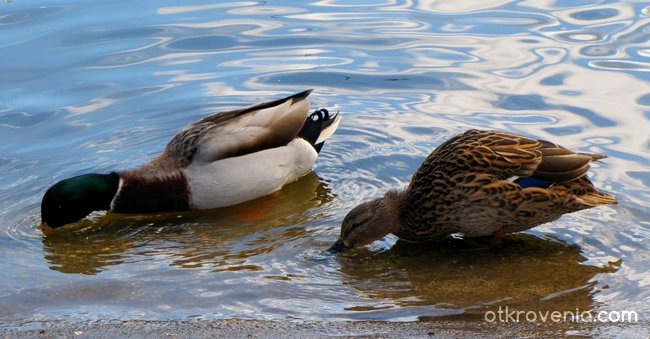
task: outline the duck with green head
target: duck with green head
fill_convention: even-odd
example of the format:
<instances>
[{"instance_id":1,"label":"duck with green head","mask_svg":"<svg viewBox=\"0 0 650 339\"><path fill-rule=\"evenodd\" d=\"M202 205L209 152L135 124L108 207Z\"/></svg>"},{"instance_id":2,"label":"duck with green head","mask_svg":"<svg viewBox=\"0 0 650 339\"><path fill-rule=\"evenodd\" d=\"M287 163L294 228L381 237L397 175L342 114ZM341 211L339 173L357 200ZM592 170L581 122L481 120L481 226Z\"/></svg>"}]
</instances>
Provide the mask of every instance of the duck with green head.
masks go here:
<instances>
[{"instance_id":1,"label":"duck with green head","mask_svg":"<svg viewBox=\"0 0 650 339\"><path fill-rule=\"evenodd\" d=\"M56 228L82 219L94 211L106 210L118 213L151 213L155 212L218 208L237 204L270 194L308 173L311 169L326 139L334 133L340 121L340 114L330 115L326 109L319 109L308 115L311 89L282 99L263 103L240 109L210 115L189 125L172 138L161 155L140 167L104 174L85 174L60 181L47 190L40 205L43 224Z\"/></svg>"},{"instance_id":2,"label":"duck with green head","mask_svg":"<svg viewBox=\"0 0 650 339\"><path fill-rule=\"evenodd\" d=\"M616 198L598 191L587 177L586 173L592 161L602 159L606 155L574 152L556 144L543 140L536 140L519 135L497 131L469 130L448 140L433 151L416 172L405 190L391 190L382 197L361 204L352 209L343 220L339 239L329 248L332 253L369 244L391 233L406 241L415 242L439 241L455 233L460 233L466 238L492 236L495 244L504 234L523 231L558 219L561 215L605 204L617 204Z\"/></svg>"}]
</instances>

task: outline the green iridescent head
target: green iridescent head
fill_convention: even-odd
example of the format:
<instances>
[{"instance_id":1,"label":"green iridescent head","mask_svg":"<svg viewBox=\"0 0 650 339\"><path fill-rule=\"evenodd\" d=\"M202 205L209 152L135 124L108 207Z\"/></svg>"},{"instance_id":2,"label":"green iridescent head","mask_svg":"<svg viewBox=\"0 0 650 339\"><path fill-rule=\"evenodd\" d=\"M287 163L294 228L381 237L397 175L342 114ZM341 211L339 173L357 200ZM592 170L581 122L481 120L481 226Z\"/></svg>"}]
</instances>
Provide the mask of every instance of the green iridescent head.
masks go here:
<instances>
[{"instance_id":1,"label":"green iridescent head","mask_svg":"<svg viewBox=\"0 0 650 339\"><path fill-rule=\"evenodd\" d=\"M107 174L87 174L78 176L63 180L58 182L47 190L43 198L41 206L41 212L42 222L47 225L54 228L80 220L94 211L105 210L110 209L110 204L112 200L117 192L119 184L119 175L115 172Z\"/></svg>"}]
</instances>

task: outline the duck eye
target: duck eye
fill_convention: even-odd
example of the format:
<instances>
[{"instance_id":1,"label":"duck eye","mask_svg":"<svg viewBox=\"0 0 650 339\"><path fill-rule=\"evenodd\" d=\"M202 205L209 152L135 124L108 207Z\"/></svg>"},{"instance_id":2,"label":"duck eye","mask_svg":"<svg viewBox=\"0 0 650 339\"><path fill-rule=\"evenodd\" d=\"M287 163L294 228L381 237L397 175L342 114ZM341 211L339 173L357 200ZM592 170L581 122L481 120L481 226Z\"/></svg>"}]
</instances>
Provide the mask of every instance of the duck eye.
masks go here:
<instances>
[{"instance_id":1,"label":"duck eye","mask_svg":"<svg viewBox=\"0 0 650 339\"><path fill-rule=\"evenodd\" d=\"M361 226L361 223L352 223L352 224L348 229L348 233L354 230L360 226Z\"/></svg>"},{"instance_id":2,"label":"duck eye","mask_svg":"<svg viewBox=\"0 0 650 339\"><path fill-rule=\"evenodd\" d=\"M349 227L343 228L341 230L341 237L343 238L347 238L351 233L354 229L358 228L358 227L362 224L354 222L350 224Z\"/></svg>"}]
</instances>

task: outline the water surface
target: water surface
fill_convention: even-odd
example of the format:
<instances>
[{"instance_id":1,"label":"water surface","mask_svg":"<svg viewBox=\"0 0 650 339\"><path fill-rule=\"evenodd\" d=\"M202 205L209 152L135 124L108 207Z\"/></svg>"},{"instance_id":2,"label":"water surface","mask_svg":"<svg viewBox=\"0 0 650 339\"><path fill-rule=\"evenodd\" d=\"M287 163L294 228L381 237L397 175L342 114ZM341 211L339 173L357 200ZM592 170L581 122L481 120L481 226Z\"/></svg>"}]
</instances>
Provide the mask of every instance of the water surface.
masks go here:
<instances>
[{"instance_id":1,"label":"water surface","mask_svg":"<svg viewBox=\"0 0 650 339\"><path fill-rule=\"evenodd\" d=\"M633 310L645 321L650 311L650 172L650 6L636 1L484 1L479 5L466 1L315 1L302 4L286 1L194 2L181 5L171 1L15 1L0 3L0 277L0 323L10 326L56 320L102 320L216 318L323 320L423 320L442 316L477 315L501 305L524 310ZM404 187L419 164L435 146L458 132L475 127L501 129L555 141L576 150L609 154L609 158L592 166L593 183L618 197L620 204L567 215L555 222L506 239L500 248L473 252L454 242L432 246L403 244L391 237L337 258L320 253L337 238L341 219L354 206L389 189ZM313 107L339 108L345 117L337 133L326 143L313 173L270 196L237 207L197 213L134 215L97 214L81 224L46 235L38 228L41 195L55 181L82 173L118 170L144 163L162 151L167 141L185 125L207 114L278 97L313 87Z\"/></svg>"}]
</instances>

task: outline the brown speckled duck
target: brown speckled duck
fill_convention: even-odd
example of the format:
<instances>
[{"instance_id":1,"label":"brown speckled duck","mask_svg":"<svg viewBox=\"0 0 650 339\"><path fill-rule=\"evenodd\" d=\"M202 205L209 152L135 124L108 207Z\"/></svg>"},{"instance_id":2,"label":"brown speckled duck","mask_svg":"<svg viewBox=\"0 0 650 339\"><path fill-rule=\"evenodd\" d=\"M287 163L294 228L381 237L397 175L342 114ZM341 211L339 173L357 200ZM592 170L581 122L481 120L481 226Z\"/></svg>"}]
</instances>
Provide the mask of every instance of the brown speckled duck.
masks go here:
<instances>
[{"instance_id":1,"label":"brown speckled duck","mask_svg":"<svg viewBox=\"0 0 650 339\"><path fill-rule=\"evenodd\" d=\"M458 135L442 144L430 154L414 175L408 187L404 191L391 190L382 197L362 204L351 210L343 220L340 237L329 251L335 252L366 245L390 233L410 242L424 242L441 240L454 233L460 233L466 238L493 236L493 243L498 243L502 234L518 232L558 219L561 215L605 204L617 204L616 198L597 191L586 175L590 162L604 158L601 154L577 153L550 142L498 131L485 131L472 129Z\"/></svg>"},{"instance_id":2,"label":"brown speckled duck","mask_svg":"<svg viewBox=\"0 0 650 339\"><path fill-rule=\"evenodd\" d=\"M106 174L86 174L63 180L50 187L44 195L41 206L42 222L51 227L59 227L82 219L93 211L104 210L120 213L144 213L225 207L268 195L308 173L311 169L326 139L334 133L340 121L339 114L331 115L324 108L308 114L311 89L282 99L258 104L250 107L210 115L189 125L172 138L161 155L139 167Z\"/></svg>"}]
</instances>

